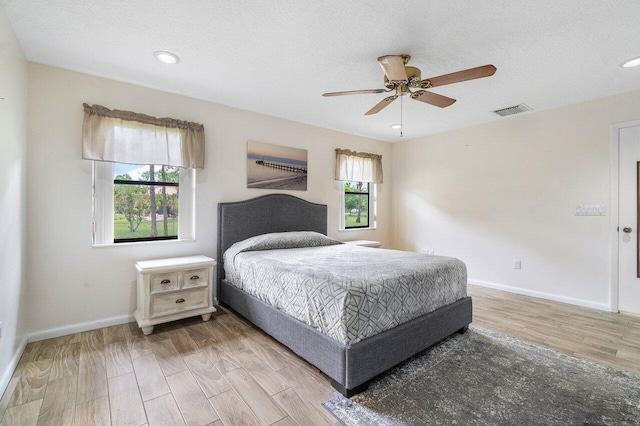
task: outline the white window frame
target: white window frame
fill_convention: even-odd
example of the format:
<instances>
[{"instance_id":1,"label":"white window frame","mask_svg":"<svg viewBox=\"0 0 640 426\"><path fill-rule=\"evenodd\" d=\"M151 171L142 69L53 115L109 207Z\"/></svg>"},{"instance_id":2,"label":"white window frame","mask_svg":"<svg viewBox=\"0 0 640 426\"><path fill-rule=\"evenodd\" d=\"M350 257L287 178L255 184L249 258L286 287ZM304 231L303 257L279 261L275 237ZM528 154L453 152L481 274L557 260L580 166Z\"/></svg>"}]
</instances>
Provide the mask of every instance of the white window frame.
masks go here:
<instances>
[{"instance_id":1,"label":"white window frame","mask_svg":"<svg viewBox=\"0 0 640 426\"><path fill-rule=\"evenodd\" d=\"M369 183L369 204L370 202L369 211L369 227L349 228L345 228L345 181L337 181L340 189L339 227L339 231L346 232L372 230L377 229L377 184L373 183Z\"/></svg>"},{"instance_id":2,"label":"white window frame","mask_svg":"<svg viewBox=\"0 0 640 426\"><path fill-rule=\"evenodd\" d=\"M195 240L195 169L181 168L179 175L179 192L178 239L168 240L147 241L120 243L114 243L114 162L93 161L93 209L92 226L93 232L92 243L93 247L106 246L115 246L131 244L167 242L190 240Z\"/></svg>"}]
</instances>

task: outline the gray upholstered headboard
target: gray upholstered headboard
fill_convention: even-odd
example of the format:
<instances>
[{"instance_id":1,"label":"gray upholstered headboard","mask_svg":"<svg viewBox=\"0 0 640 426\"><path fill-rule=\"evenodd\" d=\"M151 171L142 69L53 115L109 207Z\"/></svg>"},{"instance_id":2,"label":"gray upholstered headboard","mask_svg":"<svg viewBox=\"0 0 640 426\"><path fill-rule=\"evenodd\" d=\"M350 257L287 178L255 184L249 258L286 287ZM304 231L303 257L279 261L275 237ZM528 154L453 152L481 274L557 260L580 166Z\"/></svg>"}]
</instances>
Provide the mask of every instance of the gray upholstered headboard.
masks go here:
<instances>
[{"instance_id":1,"label":"gray upholstered headboard","mask_svg":"<svg viewBox=\"0 0 640 426\"><path fill-rule=\"evenodd\" d=\"M218 210L217 275L218 297L221 301L220 282L224 277L223 254L234 243L253 236L275 232L302 231L314 231L327 235L327 205L312 203L290 195L282 194L269 194L240 202L218 203Z\"/></svg>"}]
</instances>

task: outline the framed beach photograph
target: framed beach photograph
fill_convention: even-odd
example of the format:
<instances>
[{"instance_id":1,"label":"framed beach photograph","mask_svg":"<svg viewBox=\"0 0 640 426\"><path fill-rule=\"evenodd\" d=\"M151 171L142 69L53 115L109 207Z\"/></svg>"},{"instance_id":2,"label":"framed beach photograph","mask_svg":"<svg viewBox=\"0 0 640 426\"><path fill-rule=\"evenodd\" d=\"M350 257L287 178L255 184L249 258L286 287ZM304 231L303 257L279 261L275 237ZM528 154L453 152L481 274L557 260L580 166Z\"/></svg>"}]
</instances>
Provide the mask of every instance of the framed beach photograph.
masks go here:
<instances>
[{"instance_id":1,"label":"framed beach photograph","mask_svg":"<svg viewBox=\"0 0 640 426\"><path fill-rule=\"evenodd\" d=\"M247 141L247 188L287 190L307 191L307 150L253 141Z\"/></svg>"}]
</instances>

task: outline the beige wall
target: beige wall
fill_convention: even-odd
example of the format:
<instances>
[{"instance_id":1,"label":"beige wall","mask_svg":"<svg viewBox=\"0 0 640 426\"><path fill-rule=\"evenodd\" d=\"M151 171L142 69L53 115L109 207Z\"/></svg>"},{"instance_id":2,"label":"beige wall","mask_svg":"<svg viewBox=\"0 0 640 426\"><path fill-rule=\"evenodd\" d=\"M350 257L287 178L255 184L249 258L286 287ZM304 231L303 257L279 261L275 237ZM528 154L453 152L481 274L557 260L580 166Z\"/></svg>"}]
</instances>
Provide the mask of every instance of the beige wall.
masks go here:
<instances>
[{"instance_id":1,"label":"beige wall","mask_svg":"<svg viewBox=\"0 0 640 426\"><path fill-rule=\"evenodd\" d=\"M394 207L394 245L398 248L417 251L434 250L436 254L456 256L467 263L470 280L496 287L605 309L609 308L610 254L610 164L611 124L640 119L640 91L552 110L511 117L493 123L422 138L393 145L394 171L393 203ZM575 205L600 204L608 206L605 217L574 217ZM514 270L512 262L517 259L522 260L522 270Z\"/></svg>"},{"instance_id":2,"label":"beige wall","mask_svg":"<svg viewBox=\"0 0 640 426\"><path fill-rule=\"evenodd\" d=\"M338 232L339 185L333 182L334 149L339 147L382 154L386 175L392 177L390 144L159 91L37 64L29 63L29 70L29 238L30 326L36 338L75 331L77 324L98 326L124 320L134 311L134 263L138 260L196 254L216 256L216 207L219 202L240 200L266 194L270 191L246 188L246 141L253 140L307 149L309 162L308 191L283 191L314 202L327 204L329 213L329 235L339 239L377 239L388 245L391 237L391 177L379 189L378 230ZM204 123L207 143L204 170L198 170L196 180L196 242L162 242L100 248L91 248L91 162L81 159L81 132L84 102L160 116L166 116ZM62 327L52 332L41 332Z\"/></svg>"},{"instance_id":3,"label":"beige wall","mask_svg":"<svg viewBox=\"0 0 640 426\"><path fill-rule=\"evenodd\" d=\"M30 327L37 338L126 320L135 305L133 264L136 260L201 253L215 257L217 202L239 200L268 193L245 188L246 141L250 139L308 149L310 174L307 192L288 192L329 206L329 235L341 239L377 239L387 246L415 251L432 250L437 254L457 256L467 263L472 282L605 309L609 306L609 200L610 124L640 118L640 91L544 112L535 112L479 126L413 140L394 145L219 105L177 95L37 64L29 64L29 237ZM196 241L156 243L93 249L90 244L91 191L91 163L80 158L81 102L93 103L160 116L170 116L204 123L207 134L206 168L197 174ZM335 147L382 153L386 180L379 193L378 230L338 233L339 186L331 180ZM574 209L577 204L606 204L606 217L575 217ZM513 270L513 260L522 259L522 270Z\"/></svg>"},{"instance_id":4,"label":"beige wall","mask_svg":"<svg viewBox=\"0 0 640 426\"><path fill-rule=\"evenodd\" d=\"M0 99L0 120L0 269L1 273L0 286L0 321L2 325L0 341L0 395L2 394L13 372L26 331L26 290L25 267L26 243L26 193L27 101L27 63L20 46L13 32L3 8L0 5Z\"/></svg>"}]
</instances>

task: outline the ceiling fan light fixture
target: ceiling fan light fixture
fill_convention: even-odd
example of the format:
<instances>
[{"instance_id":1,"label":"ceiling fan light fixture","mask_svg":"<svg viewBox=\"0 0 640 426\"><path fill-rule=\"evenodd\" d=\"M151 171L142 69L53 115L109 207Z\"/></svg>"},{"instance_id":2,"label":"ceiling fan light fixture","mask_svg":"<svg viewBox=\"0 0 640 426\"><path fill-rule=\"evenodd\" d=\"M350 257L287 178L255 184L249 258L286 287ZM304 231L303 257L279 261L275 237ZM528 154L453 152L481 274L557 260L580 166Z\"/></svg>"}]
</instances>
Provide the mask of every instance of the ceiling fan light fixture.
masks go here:
<instances>
[{"instance_id":1,"label":"ceiling fan light fixture","mask_svg":"<svg viewBox=\"0 0 640 426\"><path fill-rule=\"evenodd\" d=\"M384 89L355 90L324 93L323 96L340 96L344 95L395 92L395 94L387 97L378 102L375 106L365 113L366 117L378 113L400 97L401 109L401 115L400 126L402 123L402 101L405 95L410 95L411 99L433 105L437 107L444 108L452 105L456 100L436 93L420 90L413 92L409 88L418 88L422 89L441 86L492 76L496 71L496 66L489 64L421 80L422 76L420 69L407 65L410 55L386 55L378 58L378 62L384 72ZM402 138L402 126L399 132Z\"/></svg>"},{"instance_id":2,"label":"ceiling fan light fixture","mask_svg":"<svg viewBox=\"0 0 640 426\"><path fill-rule=\"evenodd\" d=\"M180 58L176 55L170 52L164 51L157 51L153 53L154 57L159 61L166 64L177 64L180 60Z\"/></svg>"},{"instance_id":3,"label":"ceiling fan light fixture","mask_svg":"<svg viewBox=\"0 0 640 426\"><path fill-rule=\"evenodd\" d=\"M401 124L392 124L390 127L390 128L395 130L400 129L403 127Z\"/></svg>"},{"instance_id":4,"label":"ceiling fan light fixture","mask_svg":"<svg viewBox=\"0 0 640 426\"><path fill-rule=\"evenodd\" d=\"M634 67L640 65L640 56L629 59L621 64L619 65L624 68L629 68Z\"/></svg>"}]
</instances>

